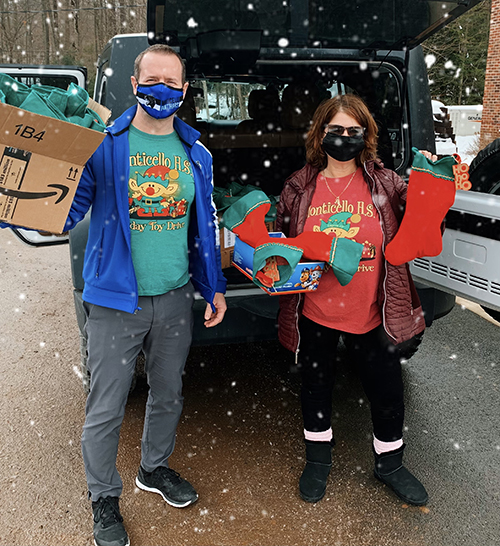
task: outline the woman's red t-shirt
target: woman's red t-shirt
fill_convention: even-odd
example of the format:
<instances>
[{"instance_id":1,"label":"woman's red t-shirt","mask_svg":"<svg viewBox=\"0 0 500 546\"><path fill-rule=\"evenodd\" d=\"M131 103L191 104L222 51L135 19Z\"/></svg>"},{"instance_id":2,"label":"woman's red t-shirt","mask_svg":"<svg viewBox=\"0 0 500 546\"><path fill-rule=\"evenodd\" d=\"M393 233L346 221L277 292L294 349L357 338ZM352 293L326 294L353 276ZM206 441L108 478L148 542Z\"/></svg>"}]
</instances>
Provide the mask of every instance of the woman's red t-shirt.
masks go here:
<instances>
[{"instance_id":1,"label":"woman's red t-shirt","mask_svg":"<svg viewBox=\"0 0 500 546\"><path fill-rule=\"evenodd\" d=\"M368 332L382 323L381 311L377 302L377 295L383 267L382 248L383 236L377 211L373 203L371 193L363 177L362 171L359 167L351 180L351 175L338 179L325 178L322 174L318 174L316 189L309 209L304 231L323 231L333 236L349 238L365 246L358 270L347 285L341 286L330 267L323 275L316 291L305 294L303 313L306 317L324 326L349 333L360 334Z\"/></svg>"}]
</instances>

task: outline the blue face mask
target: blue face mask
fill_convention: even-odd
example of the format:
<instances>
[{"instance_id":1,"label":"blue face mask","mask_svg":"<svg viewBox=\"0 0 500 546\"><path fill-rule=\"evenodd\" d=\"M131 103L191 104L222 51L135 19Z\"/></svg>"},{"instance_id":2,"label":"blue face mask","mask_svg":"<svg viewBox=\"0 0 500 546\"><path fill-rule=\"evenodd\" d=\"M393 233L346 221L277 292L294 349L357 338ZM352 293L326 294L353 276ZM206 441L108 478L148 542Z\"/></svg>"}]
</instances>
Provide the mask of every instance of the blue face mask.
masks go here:
<instances>
[{"instance_id":1,"label":"blue face mask","mask_svg":"<svg viewBox=\"0 0 500 546\"><path fill-rule=\"evenodd\" d=\"M179 109L183 102L183 90L169 86L161 82L154 85L138 84L136 94L137 101L146 112L151 116L157 119L163 119L169 117Z\"/></svg>"}]
</instances>

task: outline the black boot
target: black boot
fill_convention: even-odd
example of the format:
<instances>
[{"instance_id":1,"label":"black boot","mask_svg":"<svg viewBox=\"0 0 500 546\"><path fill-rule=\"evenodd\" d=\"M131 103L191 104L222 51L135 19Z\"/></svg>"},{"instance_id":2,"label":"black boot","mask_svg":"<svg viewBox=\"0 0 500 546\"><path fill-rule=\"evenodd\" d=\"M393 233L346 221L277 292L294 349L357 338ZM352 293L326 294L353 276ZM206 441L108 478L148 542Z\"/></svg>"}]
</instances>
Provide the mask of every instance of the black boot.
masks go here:
<instances>
[{"instance_id":1,"label":"black boot","mask_svg":"<svg viewBox=\"0 0 500 546\"><path fill-rule=\"evenodd\" d=\"M334 444L333 438L331 442L320 442L305 440L306 448L306 465L300 479L299 484L300 496L304 501L314 503L322 499L326 490L326 484L332 464L332 459L331 450Z\"/></svg>"},{"instance_id":2,"label":"black boot","mask_svg":"<svg viewBox=\"0 0 500 546\"><path fill-rule=\"evenodd\" d=\"M428 499L428 495L424 487L416 477L403 466L402 462L405 446L404 443L402 447L396 450L384 453L378 455L374 450L375 464L374 473L375 477L391 488L399 498L412 505L421 506L426 504Z\"/></svg>"}]
</instances>

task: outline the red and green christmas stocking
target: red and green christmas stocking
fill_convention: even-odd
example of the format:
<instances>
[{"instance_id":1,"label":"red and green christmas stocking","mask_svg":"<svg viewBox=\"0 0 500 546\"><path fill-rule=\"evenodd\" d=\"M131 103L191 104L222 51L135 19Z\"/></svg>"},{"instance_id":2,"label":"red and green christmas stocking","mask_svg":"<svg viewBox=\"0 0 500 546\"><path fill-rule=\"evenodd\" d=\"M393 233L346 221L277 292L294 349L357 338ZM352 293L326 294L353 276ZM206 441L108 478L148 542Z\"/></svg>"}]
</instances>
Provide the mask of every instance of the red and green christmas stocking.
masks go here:
<instances>
[{"instance_id":1,"label":"red and green christmas stocking","mask_svg":"<svg viewBox=\"0 0 500 546\"><path fill-rule=\"evenodd\" d=\"M253 265L254 281L268 287L274 286L279 287L287 282L302 256L312 261L323 261L329 263L337 278L342 285L348 284L357 270L364 246L349 239L338 239L321 232L305 232L294 238L279 239L274 237L270 237L265 226L265 216L271 206L267 197L262 191L253 191L243 197L226 210L223 217L223 225L238 235L242 241L255 248Z\"/></svg>"},{"instance_id":2,"label":"red and green christmas stocking","mask_svg":"<svg viewBox=\"0 0 500 546\"><path fill-rule=\"evenodd\" d=\"M442 252L442 236L441 225L448 211L454 202L456 189L468 189L467 184L463 184L464 169L457 165L466 166L461 164L459 156L447 156L435 162L431 161L414 147L414 159L408 185L406 209L399 230L387 246L385 250L385 259L393 265L399 266L416 258L426 256L436 256Z\"/></svg>"}]
</instances>

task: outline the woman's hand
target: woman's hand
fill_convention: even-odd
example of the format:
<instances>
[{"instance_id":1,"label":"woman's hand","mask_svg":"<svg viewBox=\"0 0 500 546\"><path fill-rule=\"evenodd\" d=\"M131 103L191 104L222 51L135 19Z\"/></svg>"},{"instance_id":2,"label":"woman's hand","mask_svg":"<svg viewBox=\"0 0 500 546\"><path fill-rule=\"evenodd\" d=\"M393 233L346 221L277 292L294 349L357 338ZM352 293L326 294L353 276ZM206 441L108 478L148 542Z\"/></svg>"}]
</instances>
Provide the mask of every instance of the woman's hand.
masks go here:
<instances>
[{"instance_id":1,"label":"woman's hand","mask_svg":"<svg viewBox=\"0 0 500 546\"><path fill-rule=\"evenodd\" d=\"M426 158L433 162L437 161L438 159L437 155L433 154L430 152L426 150L419 150Z\"/></svg>"}]
</instances>

